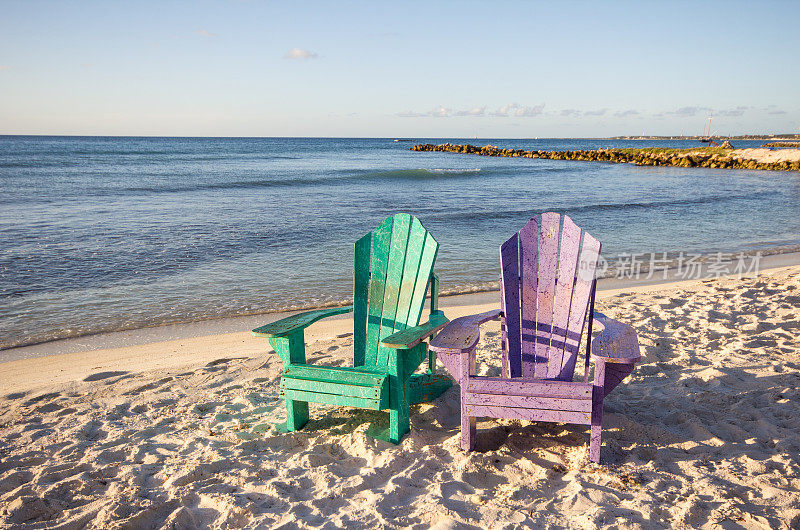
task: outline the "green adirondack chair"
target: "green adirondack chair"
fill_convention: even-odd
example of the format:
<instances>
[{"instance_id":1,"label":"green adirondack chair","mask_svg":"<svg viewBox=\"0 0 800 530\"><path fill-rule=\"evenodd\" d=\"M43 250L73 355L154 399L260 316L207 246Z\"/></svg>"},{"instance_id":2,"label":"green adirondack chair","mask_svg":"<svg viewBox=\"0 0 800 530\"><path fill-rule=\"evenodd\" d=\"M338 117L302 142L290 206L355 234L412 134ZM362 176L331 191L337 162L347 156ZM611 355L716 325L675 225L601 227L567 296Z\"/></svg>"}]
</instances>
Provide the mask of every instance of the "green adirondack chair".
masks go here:
<instances>
[{"instance_id":1,"label":"green adirondack chair","mask_svg":"<svg viewBox=\"0 0 800 530\"><path fill-rule=\"evenodd\" d=\"M405 213L399 213L386 219L373 231L360 238L355 245L354 302L352 306L305 312L253 329L254 336L265 337L282 360L284 368L280 388L286 403L287 422L282 426L286 431L301 429L309 419L309 402L389 411L389 431L374 432L374 436L398 443L410 429L410 405L435 399L452 384L447 375L435 373L436 357L423 341L441 329L449 321L438 308L438 279L432 271L439 245L417 218ZM353 367L329 367L307 364L305 354L304 329L319 319L352 311L354 315L353 348ZM431 296L430 311L427 323L419 325L429 287ZM426 373L414 374L426 357L428 361Z\"/></svg>"}]
</instances>

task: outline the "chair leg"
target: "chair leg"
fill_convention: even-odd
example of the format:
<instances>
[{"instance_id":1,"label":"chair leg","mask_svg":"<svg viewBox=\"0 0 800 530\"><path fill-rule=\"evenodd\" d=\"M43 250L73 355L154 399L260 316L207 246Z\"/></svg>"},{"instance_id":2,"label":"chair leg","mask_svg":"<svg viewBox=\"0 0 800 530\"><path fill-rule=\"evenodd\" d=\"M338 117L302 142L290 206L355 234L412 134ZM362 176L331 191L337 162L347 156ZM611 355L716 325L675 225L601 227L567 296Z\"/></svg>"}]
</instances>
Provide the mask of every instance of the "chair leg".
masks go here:
<instances>
[{"instance_id":1,"label":"chair leg","mask_svg":"<svg viewBox=\"0 0 800 530\"><path fill-rule=\"evenodd\" d=\"M603 398L604 388L596 386L593 389L593 398L590 433L590 442L589 455L591 462L600 463L601 441L602 420L603 412Z\"/></svg>"},{"instance_id":2,"label":"chair leg","mask_svg":"<svg viewBox=\"0 0 800 530\"><path fill-rule=\"evenodd\" d=\"M469 377L476 374L476 368L475 347L469 353L462 353L460 358L462 379L460 383L461 429L461 448L470 452L475 448L476 429L476 418L469 415L469 409L466 402L466 389L469 385Z\"/></svg>"},{"instance_id":3,"label":"chair leg","mask_svg":"<svg viewBox=\"0 0 800 530\"><path fill-rule=\"evenodd\" d=\"M286 399L286 431L294 431L302 428L307 422L309 418L309 409L308 402L298 401Z\"/></svg>"},{"instance_id":4,"label":"chair leg","mask_svg":"<svg viewBox=\"0 0 800 530\"><path fill-rule=\"evenodd\" d=\"M462 408L461 421L461 448L467 451L471 451L475 449L476 429L476 417L470 417Z\"/></svg>"},{"instance_id":5,"label":"chair leg","mask_svg":"<svg viewBox=\"0 0 800 530\"><path fill-rule=\"evenodd\" d=\"M399 444L404 435L410 431L410 410L407 406L405 409L392 409L389 411L390 417L390 424L389 441L395 444Z\"/></svg>"}]
</instances>

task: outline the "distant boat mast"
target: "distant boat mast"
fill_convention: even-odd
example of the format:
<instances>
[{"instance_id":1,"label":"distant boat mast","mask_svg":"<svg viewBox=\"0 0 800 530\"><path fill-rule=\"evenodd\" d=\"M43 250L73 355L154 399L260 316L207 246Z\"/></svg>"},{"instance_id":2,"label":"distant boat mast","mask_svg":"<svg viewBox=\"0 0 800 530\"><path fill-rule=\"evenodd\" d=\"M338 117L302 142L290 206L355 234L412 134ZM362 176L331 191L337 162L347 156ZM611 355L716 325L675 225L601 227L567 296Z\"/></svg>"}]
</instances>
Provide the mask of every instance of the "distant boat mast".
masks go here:
<instances>
[{"instance_id":1,"label":"distant boat mast","mask_svg":"<svg viewBox=\"0 0 800 530\"><path fill-rule=\"evenodd\" d=\"M708 119L707 125L704 129L704 135L700 137L699 141L703 143L707 143L711 146L715 146L719 144L713 141L712 136L712 128L713 110L711 110Z\"/></svg>"}]
</instances>

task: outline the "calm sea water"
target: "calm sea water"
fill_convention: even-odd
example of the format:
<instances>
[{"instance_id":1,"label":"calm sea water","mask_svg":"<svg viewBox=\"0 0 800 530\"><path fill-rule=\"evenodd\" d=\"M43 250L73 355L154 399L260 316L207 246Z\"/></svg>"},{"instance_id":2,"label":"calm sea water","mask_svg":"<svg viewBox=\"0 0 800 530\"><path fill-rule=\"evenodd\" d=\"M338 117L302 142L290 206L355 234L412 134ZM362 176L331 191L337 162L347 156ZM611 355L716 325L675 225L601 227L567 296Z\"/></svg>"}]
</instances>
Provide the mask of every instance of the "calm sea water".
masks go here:
<instances>
[{"instance_id":1,"label":"calm sea water","mask_svg":"<svg viewBox=\"0 0 800 530\"><path fill-rule=\"evenodd\" d=\"M481 287L498 278L498 245L536 213L552 210L565 213L603 242L605 256L644 252L737 252L743 250L787 248L800 244L800 177L799 173L653 167L409 152L410 143L381 139L28 137L0 137L0 348L64 337L166 323L321 305L347 299L352 291L352 243L394 211L415 213L441 243L437 267L444 289L455 293ZM528 149L566 149L652 145L686 147L695 143L592 140L475 140L428 138L416 142L467 142ZM742 147L758 146L762 142L734 142Z\"/></svg>"}]
</instances>

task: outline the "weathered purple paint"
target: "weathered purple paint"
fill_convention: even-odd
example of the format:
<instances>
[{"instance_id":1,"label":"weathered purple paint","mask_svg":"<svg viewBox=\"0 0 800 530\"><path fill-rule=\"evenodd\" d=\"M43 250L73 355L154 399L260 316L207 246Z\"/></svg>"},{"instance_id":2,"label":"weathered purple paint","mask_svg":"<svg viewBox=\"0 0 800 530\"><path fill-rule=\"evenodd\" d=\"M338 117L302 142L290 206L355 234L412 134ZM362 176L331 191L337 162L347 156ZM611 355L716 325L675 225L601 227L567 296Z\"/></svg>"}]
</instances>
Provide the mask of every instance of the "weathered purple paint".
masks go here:
<instances>
[{"instance_id":1,"label":"weathered purple paint","mask_svg":"<svg viewBox=\"0 0 800 530\"><path fill-rule=\"evenodd\" d=\"M498 406L488 406L468 405L466 410L470 417L489 417L522 420L533 421L540 421L579 424L589 425L591 421L591 413L521 408Z\"/></svg>"},{"instance_id":2,"label":"weathered purple paint","mask_svg":"<svg viewBox=\"0 0 800 530\"><path fill-rule=\"evenodd\" d=\"M562 234L559 239L560 216L554 212L533 219L501 246L501 310L455 319L429 344L461 386L461 446L470 451L475 445L475 418L484 416L537 421L563 422L590 425L590 460L599 462L601 441L603 398L632 371L639 356L638 340L634 329L598 313L589 314L589 328L594 318L603 329L595 340L587 339L587 364L590 356L595 365L594 382L572 381L583 330L595 280L595 272L601 244L590 235L582 232L566 215ZM475 348L480 337L480 323L501 317L503 377L475 376Z\"/></svg>"},{"instance_id":3,"label":"weathered purple paint","mask_svg":"<svg viewBox=\"0 0 800 530\"><path fill-rule=\"evenodd\" d=\"M438 358L444 365L449 374L457 381L462 381L461 362L462 353L443 350L440 350L436 352Z\"/></svg>"},{"instance_id":4,"label":"weathered purple paint","mask_svg":"<svg viewBox=\"0 0 800 530\"><path fill-rule=\"evenodd\" d=\"M556 379L571 380L573 375L571 372L566 374L562 372L562 362L565 356L565 347L570 334L568 327L575 275L580 248L581 230L569 217L565 215L561 241L558 269L558 280L555 290L555 304L553 316L553 325L554 329L548 354L548 362L547 377ZM577 358L578 348L566 353L567 357L573 355ZM563 330L563 337L556 337L557 330ZM581 339L578 332L576 343ZM576 307L577 311L586 309Z\"/></svg>"},{"instance_id":5,"label":"weathered purple paint","mask_svg":"<svg viewBox=\"0 0 800 530\"><path fill-rule=\"evenodd\" d=\"M521 324L521 332L522 336L521 345L522 364L523 368L522 377L535 377L536 353L535 349L536 341L528 339L536 335L537 309L537 285L539 250L537 244L540 228L537 218L533 218L519 231L521 271L520 286L521 298L520 302Z\"/></svg>"},{"instance_id":6,"label":"weathered purple paint","mask_svg":"<svg viewBox=\"0 0 800 530\"><path fill-rule=\"evenodd\" d=\"M589 304L595 282L596 265L599 258L601 246L600 242L588 233L584 232L582 251L579 260L575 283L572 296L572 307L568 327L568 331L580 335L583 330L587 312L587 306L592 309ZM565 361L562 365L562 378L572 378L577 358L577 354L565 357ZM590 325L593 318L590 314ZM586 370L588 375L588 364Z\"/></svg>"},{"instance_id":7,"label":"weathered purple paint","mask_svg":"<svg viewBox=\"0 0 800 530\"><path fill-rule=\"evenodd\" d=\"M535 378L547 378L549 343L551 338L557 265L560 215L550 212L541 215L541 228L539 242L539 258L537 296L538 303L536 329L536 343L535 347L536 357Z\"/></svg>"},{"instance_id":8,"label":"weathered purple paint","mask_svg":"<svg viewBox=\"0 0 800 530\"><path fill-rule=\"evenodd\" d=\"M503 394L525 396L536 396L558 398L591 398L592 392L592 383L556 381L531 378L516 378L512 379L475 376L466 381L460 383L470 392L489 394Z\"/></svg>"},{"instance_id":9,"label":"weathered purple paint","mask_svg":"<svg viewBox=\"0 0 800 530\"><path fill-rule=\"evenodd\" d=\"M470 451L474 449L476 434L476 415L469 414L466 399L467 394L462 391L460 396L461 414L461 447L466 450ZM470 352L461 354L461 372L466 379L475 374L475 357L474 352Z\"/></svg>"},{"instance_id":10,"label":"weathered purple paint","mask_svg":"<svg viewBox=\"0 0 800 530\"><path fill-rule=\"evenodd\" d=\"M595 365L595 379L593 391L591 420L590 435L590 448L589 452L590 460L599 464L600 459L601 437L603 409L603 401L605 394L604 389L605 369L606 363L600 362Z\"/></svg>"},{"instance_id":11,"label":"weathered purple paint","mask_svg":"<svg viewBox=\"0 0 800 530\"><path fill-rule=\"evenodd\" d=\"M604 396L605 397L630 374L633 370L635 363L628 363L624 364L620 363L608 363L605 361L597 361L605 363Z\"/></svg>"},{"instance_id":12,"label":"weathered purple paint","mask_svg":"<svg viewBox=\"0 0 800 530\"><path fill-rule=\"evenodd\" d=\"M501 280L502 286L501 291L503 306L505 308L504 319L509 372L511 377L518 377L522 375L521 358L521 343L519 301L519 267L518 244L518 234L514 234L511 238L501 245L500 249L501 263Z\"/></svg>"},{"instance_id":13,"label":"weathered purple paint","mask_svg":"<svg viewBox=\"0 0 800 530\"><path fill-rule=\"evenodd\" d=\"M531 408L551 410L559 410L585 412L591 412L592 402L587 399L570 399L524 396L492 394L483 394L467 392L464 394L466 403L470 405L505 406L521 408Z\"/></svg>"},{"instance_id":14,"label":"weathered purple paint","mask_svg":"<svg viewBox=\"0 0 800 530\"><path fill-rule=\"evenodd\" d=\"M462 317L453 320L433 339L438 344L444 345L438 349L441 351L446 350L451 353L469 352L475 347L480 337L480 324L500 317L500 311L496 310L492 310L484 313Z\"/></svg>"}]
</instances>

